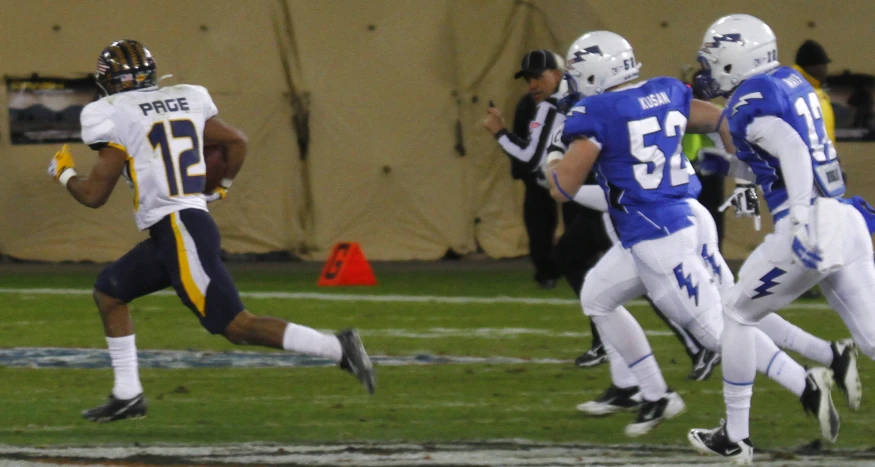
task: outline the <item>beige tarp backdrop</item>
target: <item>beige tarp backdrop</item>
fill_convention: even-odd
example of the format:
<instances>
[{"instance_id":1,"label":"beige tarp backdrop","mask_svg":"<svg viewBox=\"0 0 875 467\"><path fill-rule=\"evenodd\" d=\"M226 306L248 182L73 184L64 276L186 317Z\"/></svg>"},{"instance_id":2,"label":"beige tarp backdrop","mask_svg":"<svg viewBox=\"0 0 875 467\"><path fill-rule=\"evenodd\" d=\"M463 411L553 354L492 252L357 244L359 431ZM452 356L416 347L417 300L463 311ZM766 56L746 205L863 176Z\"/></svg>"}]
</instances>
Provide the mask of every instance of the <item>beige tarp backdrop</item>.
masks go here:
<instances>
[{"instance_id":1,"label":"beige tarp backdrop","mask_svg":"<svg viewBox=\"0 0 875 467\"><path fill-rule=\"evenodd\" d=\"M224 119L241 127L250 136L250 156L228 199L211 208L223 232L223 247L235 253L290 250L306 258L323 259L335 241L358 240L371 259L436 259L451 248L463 254L480 246L492 257L518 256L526 253L526 238L521 219L521 186L510 179L508 162L479 123L491 99L509 118L524 86L511 78L525 50L548 47L563 54L573 40L588 29L611 29L627 37L635 48L645 76L678 75L683 64L692 64L704 27L721 15L736 12L753 13L771 24L778 35L781 61L791 63L797 46L808 37L821 41L833 60L832 68L875 74L875 7L869 1L736 1L732 3L697 0L547 0L530 2L503 0L363 0L152 0L137 7L118 1L0 0L0 69L5 76L78 76L92 72L98 52L113 39L133 38L144 42L155 54L161 74L173 73L168 82L200 83L210 89ZM131 193L121 184L108 204L96 212L78 205L44 174L55 146L12 146L9 142L7 111L0 111L0 145L4 158L0 179L0 253L33 260L113 260L145 236L135 230L130 211ZM850 177L850 191L875 200L874 145L843 143L837 147ZM747 221L729 220L726 256L739 259L760 240ZM309 112L309 149L306 161L301 162L293 113ZM94 154L79 144L74 149L78 165L87 172Z\"/></svg>"}]
</instances>

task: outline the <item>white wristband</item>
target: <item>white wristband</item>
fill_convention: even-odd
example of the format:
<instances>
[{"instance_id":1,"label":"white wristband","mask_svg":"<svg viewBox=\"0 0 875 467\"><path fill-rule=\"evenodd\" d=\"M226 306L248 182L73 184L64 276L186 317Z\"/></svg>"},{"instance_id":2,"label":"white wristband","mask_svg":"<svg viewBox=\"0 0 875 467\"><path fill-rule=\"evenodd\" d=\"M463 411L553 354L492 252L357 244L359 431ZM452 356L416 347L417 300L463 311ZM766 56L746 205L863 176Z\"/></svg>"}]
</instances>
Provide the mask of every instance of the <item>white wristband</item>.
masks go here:
<instances>
[{"instance_id":1,"label":"white wristband","mask_svg":"<svg viewBox=\"0 0 875 467\"><path fill-rule=\"evenodd\" d=\"M549 166L552 161L556 160L560 160L564 157L564 153L563 153L559 151L554 151L549 153L547 157L546 164Z\"/></svg>"},{"instance_id":2,"label":"white wristband","mask_svg":"<svg viewBox=\"0 0 875 467\"><path fill-rule=\"evenodd\" d=\"M226 189L226 190L230 188L232 184L233 180L232 179L224 178L223 178L220 183L220 186Z\"/></svg>"},{"instance_id":3,"label":"white wristband","mask_svg":"<svg viewBox=\"0 0 875 467\"><path fill-rule=\"evenodd\" d=\"M64 170L61 174L58 179L61 184L66 187L71 177L78 175L77 174L74 168L69 168Z\"/></svg>"}]
</instances>

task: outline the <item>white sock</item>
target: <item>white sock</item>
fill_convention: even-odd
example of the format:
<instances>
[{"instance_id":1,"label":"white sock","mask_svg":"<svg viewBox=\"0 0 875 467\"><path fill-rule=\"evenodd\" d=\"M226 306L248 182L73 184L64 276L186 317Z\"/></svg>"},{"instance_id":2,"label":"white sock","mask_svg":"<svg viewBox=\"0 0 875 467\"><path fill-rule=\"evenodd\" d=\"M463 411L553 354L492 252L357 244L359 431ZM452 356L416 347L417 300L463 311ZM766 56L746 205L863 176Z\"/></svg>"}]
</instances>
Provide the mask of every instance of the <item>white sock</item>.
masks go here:
<instances>
[{"instance_id":1,"label":"white sock","mask_svg":"<svg viewBox=\"0 0 875 467\"><path fill-rule=\"evenodd\" d=\"M830 343L813 335L790 323L775 313L770 313L759 323L758 328L771 338L778 347L794 351L807 358L826 366L832 365L833 355Z\"/></svg>"},{"instance_id":2,"label":"white sock","mask_svg":"<svg viewBox=\"0 0 875 467\"><path fill-rule=\"evenodd\" d=\"M135 336L131 335L117 338L106 337L112 366L114 371L114 385L112 393L116 398L124 400L130 399L142 393L143 389L138 374L138 363Z\"/></svg>"},{"instance_id":3,"label":"white sock","mask_svg":"<svg viewBox=\"0 0 875 467\"><path fill-rule=\"evenodd\" d=\"M292 323L288 323L283 336L283 348L286 350L304 354L326 357L338 362L342 359L342 349L339 341L335 335L322 333L310 328Z\"/></svg>"},{"instance_id":4,"label":"white sock","mask_svg":"<svg viewBox=\"0 0 875 467\"><path fill-rule=\"evenodd\" d=\"M755 334L756 328L739 323L726 315L722 340L722 368L724 384L724 396L727 412L726 429L730 441L736 442L749 437L749 417L753 385L757 364L756 359Z\"/></svg>"},{"instance_id":5,"label":"white sock","mask_svg":"<svg viewBox=\"0 0 875 467\"><path fill-rule=\"evenodd\" d=\"M612 383L616 387L625 389L638 385L637 380L626 362L613 346L604 341L603 343L609 359L610 371Z\"/></svg>"},{"instance_id":6,"label":"white sock","mask_svg":"<svg viewBox=\"0 0 875 467\"><path fill-rule=\"evenodd\" d=\"M733 442L737 442L749 437L749 417L753 385L733 385L724 380L724 396L727 412L726 428L729 440Z\"/></svg>"},{"instance_id":7,"label":"white sock","mask_svg":"<svg viewBox=\"0 0 875 467\"><path fill-rule=\"evenodd\" d=\"M614 347L619 355L628 363L630 369L638 383L643 399L655 402L666 395L667 387L647 339L640 325L628 311L622 306L607 314L592 317L602 335L603 342Z\"/></svg>"},{"instance_id":8,"label":"white sock","mask_svg":"<svg viewBox=\"0 0 875 467\"><path fill-rule=\"evenodd\" d=\"M804 368L776 346L761 330L757 329L755 339L757 359L757 370L780 384L792 392L797 396L801 396L805 388L806 372Z\"/></svg>"}]
</instances>

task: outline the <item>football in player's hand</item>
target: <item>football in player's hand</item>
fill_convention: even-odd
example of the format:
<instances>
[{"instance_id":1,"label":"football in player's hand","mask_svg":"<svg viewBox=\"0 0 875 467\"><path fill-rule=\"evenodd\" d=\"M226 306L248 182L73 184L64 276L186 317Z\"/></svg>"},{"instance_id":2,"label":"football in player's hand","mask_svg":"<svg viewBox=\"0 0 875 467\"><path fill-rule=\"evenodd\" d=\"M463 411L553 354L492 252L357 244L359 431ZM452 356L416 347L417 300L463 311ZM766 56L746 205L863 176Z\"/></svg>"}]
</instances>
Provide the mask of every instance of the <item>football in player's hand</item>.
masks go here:
<instances>
[{"instance_id":1,"label":"football in player's hand","mask_svg":"<svg viewBox=\"0 0 875 467\"><path fill-rule=\"evenodd\" d=\"M226 160L225 147L220 145L208 145L203 148L204 159L206 166L206 181L204 193L210 193L219 186L221 181L224 177L226 170Z\"/></svg>"}]
</instances>

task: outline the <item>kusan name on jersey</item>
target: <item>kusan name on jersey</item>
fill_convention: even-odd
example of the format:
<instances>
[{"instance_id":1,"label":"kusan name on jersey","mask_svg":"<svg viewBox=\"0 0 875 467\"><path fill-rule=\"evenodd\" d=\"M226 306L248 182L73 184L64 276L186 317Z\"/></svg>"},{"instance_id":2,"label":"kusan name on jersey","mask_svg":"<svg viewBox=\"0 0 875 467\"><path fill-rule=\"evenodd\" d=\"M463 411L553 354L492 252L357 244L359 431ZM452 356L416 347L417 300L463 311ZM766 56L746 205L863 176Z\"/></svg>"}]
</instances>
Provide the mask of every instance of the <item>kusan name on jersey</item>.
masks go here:
<instances>
[{"instance_id":1,"label":"kusan name on jersey","mask_svg":"<svg viewBox=\"0 0 875 467\"><path fill-rule=\"evenodd\" d=\"M584 98L574 106L565 123L563 141L567 144L576 139L586 138L598 145L600 150L593 169L608 201L609 211L623 246L628 248L641 241L663 237L691 225L691 211L685 200L692 191L690 184L695 177L690 164L682 150L681 142L686 128L692 96L690 89L676 78L659 77L609 92ZM584 112L574 110L584 108Z\"/></svg>"}]
</instances>

